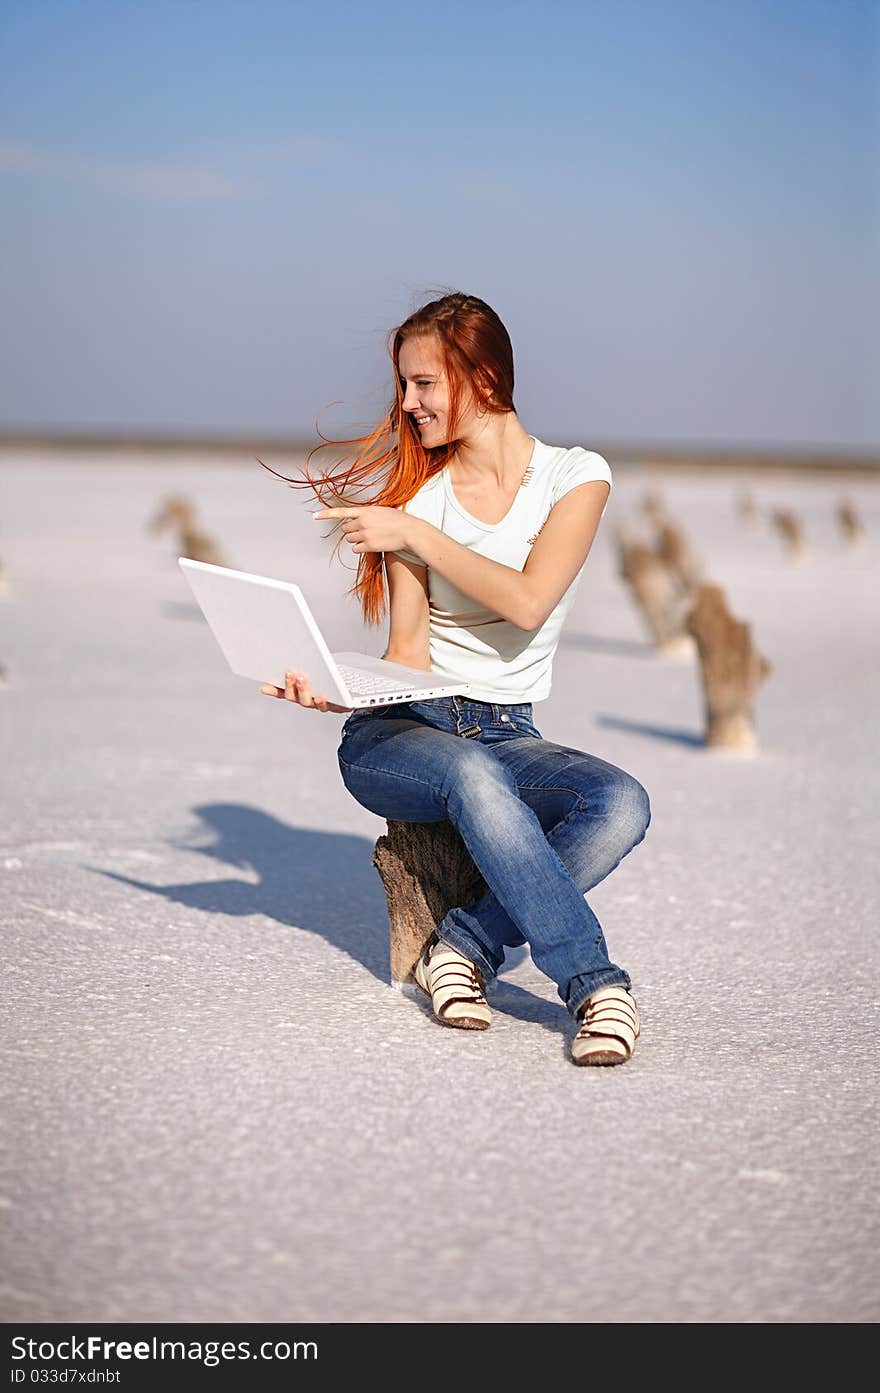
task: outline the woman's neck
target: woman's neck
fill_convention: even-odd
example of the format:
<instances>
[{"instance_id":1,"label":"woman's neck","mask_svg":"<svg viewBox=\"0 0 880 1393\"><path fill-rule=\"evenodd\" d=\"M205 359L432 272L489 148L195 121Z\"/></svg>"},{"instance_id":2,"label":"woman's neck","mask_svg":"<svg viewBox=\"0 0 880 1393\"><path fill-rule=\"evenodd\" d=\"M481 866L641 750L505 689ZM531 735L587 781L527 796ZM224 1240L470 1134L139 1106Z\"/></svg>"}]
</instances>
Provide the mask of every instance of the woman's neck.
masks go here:
<instances>
[{"instance_id":1,"label":"woman's neck","mask_svg":"<svg viewBox=\"0 0 880 1393\"><path fill-rule=\"evenodd\" d=\"M500 489L519 483L528 464L534 447L534 439L525 431L514 412L491 414L468 423L466 436L456 445L448 463L454 465L454 479L466 485L483 485L494 484Z\"/></svg>"}]
</instances>

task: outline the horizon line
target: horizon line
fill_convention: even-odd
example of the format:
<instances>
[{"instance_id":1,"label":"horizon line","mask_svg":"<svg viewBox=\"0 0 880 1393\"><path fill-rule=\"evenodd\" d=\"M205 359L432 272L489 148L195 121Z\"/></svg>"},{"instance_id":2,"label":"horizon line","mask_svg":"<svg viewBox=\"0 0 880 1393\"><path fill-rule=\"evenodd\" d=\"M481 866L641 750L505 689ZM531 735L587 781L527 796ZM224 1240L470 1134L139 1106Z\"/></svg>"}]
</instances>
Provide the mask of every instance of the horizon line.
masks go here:
<instances>
[{"instance_id":1,"label":"horizon line","mask_svg":"<svg viewBox=\"0 0 880 1393\"><path fill-rule=\"evenodd\" d=\"M795 443L781 445L758 442L623 440L606 440L589 446L619 465L687 465L702 464L757 467L763 465L787 468L880 470L880 448L813 446ZM51 429L24 427L0 430L0 449L35 447L50 449L145 450L168 451L173 450L214 451L229 454L257 450L267 454L302 454L322 442L320 437L299 434L262 436L256 432L245 434L118 429ZM346 443L329 440L327 446ZM562 442L572 447L581 441Z\"/></svg>"}]
</instances>

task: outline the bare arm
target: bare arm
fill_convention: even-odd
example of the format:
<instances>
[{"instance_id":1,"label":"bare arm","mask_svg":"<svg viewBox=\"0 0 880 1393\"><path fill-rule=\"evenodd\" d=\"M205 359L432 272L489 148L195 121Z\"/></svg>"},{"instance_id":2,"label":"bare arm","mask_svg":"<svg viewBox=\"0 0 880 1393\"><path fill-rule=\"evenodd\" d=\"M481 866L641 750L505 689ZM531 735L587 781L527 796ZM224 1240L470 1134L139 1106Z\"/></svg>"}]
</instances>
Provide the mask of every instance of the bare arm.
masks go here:
<instances>
[{"instance_id":1,"label":"bare arm","mask_svg":"<svg viewBox=\"0 0 880 1393\"><path fill-rule=\"evenodd\" d=\"M388 646L382 658L420 669L430 670L429 642L429 602L426 567L414 564L389 552L384 555L389 588L390 618Z\"/></svg>"},{"instance_id":2,"label":"bare arm","mask_svg":"<svg viewBox=\"0 0 880 1393\"><path fill-rule=\"evenodd\" d=\"M407 547L460 590L525 631L541 627L583 565L590 550L609 491L606 481L592 481L577 486L553 507L522 571L482 556L449 538L439 529L419 518L407 519ZM393 558L400 565L402 558Z\"/></svg>"}]
</instances>

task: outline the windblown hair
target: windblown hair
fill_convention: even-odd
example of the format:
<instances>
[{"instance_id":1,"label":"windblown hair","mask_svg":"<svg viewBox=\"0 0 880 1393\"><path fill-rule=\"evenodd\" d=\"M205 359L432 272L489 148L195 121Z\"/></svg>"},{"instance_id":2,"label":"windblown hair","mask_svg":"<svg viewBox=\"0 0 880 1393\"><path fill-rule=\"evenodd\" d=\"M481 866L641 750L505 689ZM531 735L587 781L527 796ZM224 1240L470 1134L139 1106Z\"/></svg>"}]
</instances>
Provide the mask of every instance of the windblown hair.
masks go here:
<instances>
[{"instance_id":1,"label":"windblown hair","mask_svg":"<svg viewBox=\"0 0 880 1393\"><path fill-rule=\"evenodd\" d=\"M312 448L305 459L305 479L293 479L269 470L293 487L311 487L321 507L378 505L398 508L411 499L426 481L443 469L458 443L457 434L463 412L472 399L488 413L504 413L515 410L513 353L509 334L495 311L481 299L452 290L420 307L386 336L386 346L394 367L394 399L380 424L368 434L336 442L322 435L322 443ZM414 336L433 336L438 340L449 392L449 440L432 450L423 446L415 423L402 408L404 392L399 369L399 355L404 341ZM358 553L357 580L348 593L358 595L366 624L380 625L386 610L386 591L382 552ZM347 468L322 474L319 482L312 478L309 467L312 459L320 450L348 446L340 461L352 460ZM340 518L331 525L341 530L334 551L345 539ZM370 497L354 496L361 489L374 490Z\"/></svg>"}]
</instances>

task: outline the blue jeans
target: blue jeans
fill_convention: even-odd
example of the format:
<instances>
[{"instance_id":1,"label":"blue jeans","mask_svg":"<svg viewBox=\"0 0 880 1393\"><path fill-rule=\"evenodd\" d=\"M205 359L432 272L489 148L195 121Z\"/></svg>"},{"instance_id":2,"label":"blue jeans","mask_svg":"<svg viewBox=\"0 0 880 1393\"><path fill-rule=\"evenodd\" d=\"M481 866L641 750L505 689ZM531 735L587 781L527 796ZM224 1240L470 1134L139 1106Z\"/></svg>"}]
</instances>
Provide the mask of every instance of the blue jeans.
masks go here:
<instances>
[{"instance_id":1,"label":"blue jeans","mask_svg":"<svg viewBox=\"0 0 880 1393\"><path fill-rule=\"evenodd\" d=\"M357 802L384 820L453 823L490 890L473 904L451 908L437 927L437 935L478 964L487 982L498 974L506 948L528 943L534 963L556 984L560 998L573 1017L596 989L613 984L632 986L627 971L610 961L601 926L584 898L643 839L651 818L647 793L631 775L597 757L544 739L532 722L532 703L501 705L455 696L354 711L343 724L338 759L343 782Z\"/></svg>"}]
</instances>

